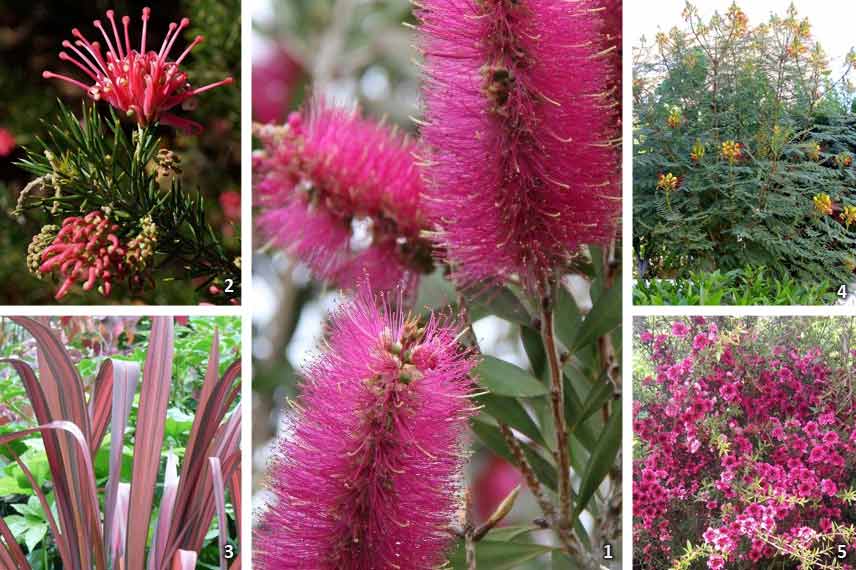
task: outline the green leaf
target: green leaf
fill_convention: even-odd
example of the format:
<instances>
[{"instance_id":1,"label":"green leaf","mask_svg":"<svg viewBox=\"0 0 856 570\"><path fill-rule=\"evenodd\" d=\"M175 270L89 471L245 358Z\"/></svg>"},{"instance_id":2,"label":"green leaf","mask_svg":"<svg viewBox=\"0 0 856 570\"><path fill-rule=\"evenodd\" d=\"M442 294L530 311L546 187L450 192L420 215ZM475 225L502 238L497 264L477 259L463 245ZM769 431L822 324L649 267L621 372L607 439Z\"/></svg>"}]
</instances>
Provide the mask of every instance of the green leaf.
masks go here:
<instances>
[{"instance_id":1,"label":"green leaf","mask_svg":"<svg viewBox=\"0 0 856 570\"><path fill-rule=\"evenodd\" d=\"M31 520L28 524L30 524L23 538L25 544L30 552L34 551L36 546L42 541L47 533L48 527L47 522L41 522L37 523Z\"/></svg>"},{"instance_id":2,"label":"green leaf","mask_svg":"<svg viewBox=\"0 0 856 570\"><path fill-rule=\"evenodd\" d=\"M566 570L573 569L572 562L570 558L562 552L558 551L554 551L552 554L552 570Z\"/></svg>"},{"instance_id":3,"label":"green leaf","mask_svg":"<svg viewBox=\"0 0 856 570\"><path fill-rule=\"evenodd\" d=\"M495 528L489 531L484 540L499 541L512 541L529 533L541 530L541 527L530 525L513 525L511 526Z\"/></svg>"},{"instance_id":4,"label":"green leaf","mask_svg":"<svg viewBox=\"0 0 856 570\"><path fill-rule=\"evenodd\" d=\"M580 330L582 323L582 317L573 296L563 287L559 287L555 308L555 324L556 334L560 341L567 347L571 347Z\"/></svg>"},{"instance_id":5,"label":"green leaf","mask_svg":"<svg viewBox=\"0 0 856 570\"><path fill-rule=\"evenodd\" d=\"M505 459L512 464L517 465L515 458L511 453L498 427L486 422L479 415L470 424L473 431L486 446L497 455ZM526 458L531 465L536 476L542 484L555 492L557 488L557 471L553 464L545 459L527 443L519 442Z\"/></svg>"},{"instance_id":6,"label":"green leaf","mask_svg":"<svg viewBox=\"0 0 856 570\"><path fill-rule=\"evenodd\" d=\"M529 313L516 295L507 288L497 290L491 290L481 294L476 298L469 301L470 313L471 320L474 322L486 316L493 315L512 323L527 325L531 323L532 319Z\"/></svg>"},{"instance_id":7,"label":"green leaf","mask_svg":"<svg viewBox=\"0 0 856 570\"><path fill-rule=\"evenodd\" d=\"M534 544L525 544L501 541L483 540L476 543L476 553L477 567L492 570L511 570L526 562L537 558L553 551L552 547ZM463 570L467 567L463 541L458 540L455 549L448 560L456 570Z\"/></svg>"},{"instance_id":8,"label":"green leaf","mask_svg":"<svg viewBox=\"0 0 856 570\"><path fill-rule=\"evenodd\" d=\"M573 342L568 345L571 352L575 352L612 330L620 324L622 311L621 292L621 278L617 277L611 288L598 299L578 330Z\"/></svg>"},{"instance_id":9,"label":"green leaf","mask_svg":"<svg viewBox=\"0 0 856 570\"><path fill-rule=\"evenodd\" d=\"M609 471L614 465L616 457L621 445L622 425L621 406L615 406L602 434L595 445L580 484L574 518L576 519L585 508L591 498Z\"/></svg>"},{"instance_id":10,"label":"green leaf","mask_svg":"<svg viewBox=\"0 0 856 570\"><path fill-rule=\"evenodd\" d=\"M488 394L484 394L475 399L479 405L485 407L483 411L500 422L506 424L545 446L547 445L538 427L522 405L516 399Z\"/></svg>"},{"instance_id":11,"label":"green leaf","mask_svg":"<svg viewBox=\"0 0 856 570\"><path fill-rule=\"evenodd\" d=\"M518 397L534 397L547 395L548 391L545 385L533 377L526 371L512 364L491 356L484 356L481 363L476 369L481 384L495 394L503 396Z\"/></svg>"},{"instance_id":12,"label":"green leaf","mask_svg":"<svg viewBox=\"0 0 856 570\"><path fill-rule=\"evenodd\" d=\"M539 379L543 378L546 367L546 354L541 337L539 332L528 326L521 326L521 339L535 377Z\"/></svg>"}]
</instances>

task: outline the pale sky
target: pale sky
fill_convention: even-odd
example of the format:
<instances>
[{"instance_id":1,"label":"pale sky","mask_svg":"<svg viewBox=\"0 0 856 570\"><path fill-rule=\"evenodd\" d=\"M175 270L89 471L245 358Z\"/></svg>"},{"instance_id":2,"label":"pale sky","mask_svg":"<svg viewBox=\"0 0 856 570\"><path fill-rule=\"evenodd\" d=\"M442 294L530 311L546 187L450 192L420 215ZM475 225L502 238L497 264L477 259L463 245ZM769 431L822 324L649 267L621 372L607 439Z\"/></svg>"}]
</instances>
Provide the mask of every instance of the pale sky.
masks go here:
<instances>
[{"instance_id":1,"label":"pale sky","mask_svg":"<svg viewBox=\"0 0 856 570\"><path fill-rule=\"evenodd\" d=\"M856 1L838 0L793 0L800 18L807 17L811 23L814 37L819 41L829 57L832 69L837 69L852 46L856 45L856 31L853 26L856 21ZM624 7L627 30L626 37L631 38L635 45L642 34L650 43L658 30L667 31L674 26L683 27L681 13L685 5L685 0L625 0ZM752 26L767 20L771 13L784 15L792 0L745 0L737 4L747 15ZM724 14L733 0L700 0L694 3L703 19L708 19L716 10Z\"/></svg>"}]
</instances>

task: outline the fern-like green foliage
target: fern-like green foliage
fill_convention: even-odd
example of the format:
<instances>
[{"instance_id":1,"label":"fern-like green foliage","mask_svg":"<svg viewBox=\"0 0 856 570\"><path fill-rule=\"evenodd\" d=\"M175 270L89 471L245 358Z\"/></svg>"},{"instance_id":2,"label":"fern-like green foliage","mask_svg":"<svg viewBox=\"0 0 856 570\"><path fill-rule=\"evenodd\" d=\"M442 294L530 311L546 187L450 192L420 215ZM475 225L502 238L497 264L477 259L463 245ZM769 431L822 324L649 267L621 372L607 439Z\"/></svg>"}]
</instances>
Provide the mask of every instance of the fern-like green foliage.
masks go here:
<instances>
[{"instance_id":1,"label":"fern-like green foliage","mask_svg":"<svg viewBox=\"0 0 856 570\"><path fill-rule=\"evenodd\" d=\"M47 123L47 136L27 151L27 157L17 164L37 177L19 196L16 213L20 214L33 209L40 210L53 224L60 225L64 219L100 210L119 226L117 237L126 242L143 232L145 224L155 224L158 237L149 279L195 279L199 291L205 297L208 286L216 284L220 290L226 279L231 280L228 295L214 295L210 300L222 303L240 296L240 261L235 255L227 252L206 219L204 200L200 194L188 191L184 186L177 156L164 147L156 126L131 128L129 132L112 108L105 120L93 103L83 103L82 122L60 102L58 114Z\"/></svg>"},{"instance_id":2,"label":"fern-like green foliage","mask_svg":"<svg viewBox=\"0 0 856 570\"><path fill-rule=\"evenodd\" d=\"M856 173L851 160L856 151L856 116L849 112L850 97L842 87L854 61L852 52L841 81L832 75L821 46L812 39L809 21L800 19L792 7L784 17L773 16L763 25L752 27L736 5L705 23L688 4L684 28L658 35L653 45L644 44L637 52L634 73L634 245L640 277L670 278L689 275L690 271L732 270L750 266L765 266L776 274L816 282L827 279L836 285L848 281L856 264L856 225L844 220L844 207L856 205ZM814 198L824 193L832 199L832 209L816 207ZM669 174L677 178L676 188L660 178Z\"/></svg>"}]
</instances>

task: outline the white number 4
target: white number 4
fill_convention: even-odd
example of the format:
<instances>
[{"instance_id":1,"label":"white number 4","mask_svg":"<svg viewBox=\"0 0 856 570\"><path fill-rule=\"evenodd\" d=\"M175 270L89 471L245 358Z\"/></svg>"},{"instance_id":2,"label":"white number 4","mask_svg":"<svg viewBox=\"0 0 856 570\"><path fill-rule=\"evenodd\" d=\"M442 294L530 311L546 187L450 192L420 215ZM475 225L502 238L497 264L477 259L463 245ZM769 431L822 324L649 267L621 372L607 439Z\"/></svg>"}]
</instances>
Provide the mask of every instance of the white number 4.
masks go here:
<instances>
[{"instance_id":1,"label":"white number 4","mask_svg":"<svg viewBox=\"0 0 856 570\"><path fill-rule=\"evenodd\" d=\"M838 296L842 299L846 299L848 295L847 289L847 285L842 285L838 288L837 292L837 296Z\"/></svg>"}]
</instances>

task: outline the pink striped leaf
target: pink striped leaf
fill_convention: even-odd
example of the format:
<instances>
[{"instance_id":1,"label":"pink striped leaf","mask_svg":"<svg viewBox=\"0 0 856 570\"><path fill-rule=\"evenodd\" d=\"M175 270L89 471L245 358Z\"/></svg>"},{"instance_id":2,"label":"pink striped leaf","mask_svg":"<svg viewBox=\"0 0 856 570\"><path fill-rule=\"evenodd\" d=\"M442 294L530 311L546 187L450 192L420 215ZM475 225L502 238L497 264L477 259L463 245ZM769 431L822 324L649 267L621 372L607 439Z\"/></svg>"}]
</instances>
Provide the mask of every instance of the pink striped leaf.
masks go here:
<instances>
[{"instance_id":1,"label":"pink striped leaf","mask_svg":"<svg viewBox=\"0 0 856 570\"><path fill-rule=\"evenodd\" d=\"M145 362L139 404L131 482L131 492L129 502L128 526L134 530L127 535L125 561L127 570L143 570L145 566L146 548L149 524L153 507L153 500L160 463L161 448L163 442L166 414L171 384L174 347L173 338L173 322L171 317L153 317L148 349Z\"/></svg>"}]
</instances>

